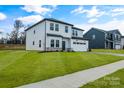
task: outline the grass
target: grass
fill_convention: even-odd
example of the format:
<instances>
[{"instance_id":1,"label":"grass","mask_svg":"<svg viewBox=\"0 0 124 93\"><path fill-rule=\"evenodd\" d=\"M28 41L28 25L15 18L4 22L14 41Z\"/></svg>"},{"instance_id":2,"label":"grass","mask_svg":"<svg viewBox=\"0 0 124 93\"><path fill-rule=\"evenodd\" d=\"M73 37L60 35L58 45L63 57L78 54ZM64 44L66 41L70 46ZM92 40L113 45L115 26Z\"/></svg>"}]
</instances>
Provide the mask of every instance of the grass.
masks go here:
<instances>
[{"instance_id":1,"label":"grass","mask_svg":"<svg viewBox=\"0 0 124 93\"><path fill-rule=\"evenodd\" d=\"M124 88L124 69L123 69L121 70L120 70L111 74L99 79L94 81L95 82L91 82L81 87L84 88Z\"/></svg>"},{"instance_id":2,"label":"grass","mask_svg":"<svg viewBox=\"0 0 124 93\"><path fill-rule=\"evenodd\" d=\"M124 50L120 50L108 49L92 49L92 52L106 52L113 53L117 53L124 54Z\"/></svg>"},{"instance_id":3,"label":"grass","mask_svg":"<svg viewBox=\"0 0 124 93\"><path fill-rule=\"evenodd\" d=\"M60 76L78 71L94 67L107 64L110 63L120 60L124 59L123 57L119 57L110 55L106 55L94 54L86 52L82 53L83 52L53 52L43 53L39 53L35 51L26 51L20 50L16 51L8 50L4 50L0 51L0 87L15 87L26 84L43 80L55 77Z\"/></svg>"}]
</instances>

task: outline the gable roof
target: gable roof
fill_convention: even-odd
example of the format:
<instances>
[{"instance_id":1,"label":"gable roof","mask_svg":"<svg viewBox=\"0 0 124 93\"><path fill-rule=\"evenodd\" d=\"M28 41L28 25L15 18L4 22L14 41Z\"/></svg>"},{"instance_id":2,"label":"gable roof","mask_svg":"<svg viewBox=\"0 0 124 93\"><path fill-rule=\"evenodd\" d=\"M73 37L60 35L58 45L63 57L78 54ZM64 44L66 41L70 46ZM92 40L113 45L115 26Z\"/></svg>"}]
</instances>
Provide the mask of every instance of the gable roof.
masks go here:
<instances>
[{"instance_id":1,"label":"gable roof","mask_svg":"<svg viewBox=\"0 0 124 93\"><path fill-rule=\"evenodd\" d=\"M60 23L72 26L74 25L66 22L63 22L63 21L52 18L44 18L44 19L38 22L24 30L26 31L39 24L45 21L51 21Z\"/></svg>"},{"instance_id":2,"label":"gable roof","mask_svg":"<svg viewBox=\"0 0 124 93\"><path fill-rule=\"evenodd\" d=\"M92 27L89 31L85 33L85 34L89 32L90 30L95 29L96 31L100 31L106 33L111 33L112 35L113 32L117 32L121 35L120 31L117 29L106 31L108 30L103 30L98 28Z\"/></svg>"},{"instance_id":3,"label":"gable roof","mask_svg":"<svg viewBox=\"0 0 124 93\"><path fill-rule=\"evenodd\" d=\"M108 31L108 32L112 33L117 32L121 35L120 31L117 29L112 30Z\"/></svg>"}]
</instances>

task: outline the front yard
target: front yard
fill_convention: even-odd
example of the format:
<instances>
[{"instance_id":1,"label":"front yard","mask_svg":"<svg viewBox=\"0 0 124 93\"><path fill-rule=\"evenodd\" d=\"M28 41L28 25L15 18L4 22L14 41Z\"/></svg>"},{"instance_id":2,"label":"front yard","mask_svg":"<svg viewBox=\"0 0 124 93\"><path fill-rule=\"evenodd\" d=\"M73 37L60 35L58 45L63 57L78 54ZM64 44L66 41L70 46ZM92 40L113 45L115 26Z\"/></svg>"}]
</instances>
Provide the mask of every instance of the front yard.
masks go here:
<instances>
[{"instance_id":1,"label":"front yard","mask_svg":"<svg viewBox=\"0 0 124 93\"><path fill-rule=\"evenodd\" d=\"M124 54L124 50L120 50L110 49L92 49L92 52L104 52L113 53L117 53Z\"/></svg>"},{"instance_id":2,"label":"front yard","mask_svg":"<svg viewBox=\"0 0 124 93\"><path fill-rule=\"evenodd\" d=\"M17 50L19 51L13 50L2 50L4 51L0 51L0 87L15 87L26 84L43 80L56 77L82 70L98 66L107 64L118 61L124 59L124 57L121 57L109 55L94 54L86 52L55 52L41 53L34 51L29 51Z\"/></svg>"},{"instance_id":3,"label":"front yard","mask_svg":"<svg viewBox=\"0 0 124 93\"><path fill-rule=\"evenodd\" d=\"M95 82L91 82L81 87L84 88L124 88L124 69L123 69L121 70L120 70L111 74L99 79L94 81Z\"/></svg>"}]
</instances>

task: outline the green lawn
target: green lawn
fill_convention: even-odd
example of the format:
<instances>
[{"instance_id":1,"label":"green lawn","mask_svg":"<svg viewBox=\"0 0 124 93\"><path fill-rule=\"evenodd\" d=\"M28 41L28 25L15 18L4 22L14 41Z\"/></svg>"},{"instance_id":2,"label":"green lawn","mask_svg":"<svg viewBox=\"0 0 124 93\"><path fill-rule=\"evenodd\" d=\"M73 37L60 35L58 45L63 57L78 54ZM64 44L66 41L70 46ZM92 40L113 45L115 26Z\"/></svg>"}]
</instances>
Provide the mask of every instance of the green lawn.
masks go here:
<instances>
[{"instance_id":1,"label":"green lawn","mask_svg":"<svg viewBox=\"0 0 124 93\"><path fill-rule=\"evenodd\" d=\"M92 49L92 52L106 52L113 53L117 53L124 54L124 50L118 50L106 49Z\"/></svg>"},{"instance_id":2,"label":"green lawn","mask_svg":"<svg viewBox=\"0 0 124 93\"><path fill-rule=\"evenodd\" d=\"M0 51L0 87L16 87L22 85L47 79L55 77L60 76L82 70L110 63L120 60L124 59L123 57L119 57L110 55L104 55L94 54L86 52L82 53L83 52L53 52L43 53L39 53L35 51L26 51L20 50L16 51L8 50L2 50L4 51Z\"/></svg>"},{"instance_id":3,"label":"green lawn","mask_svg":"<svg viewBox=\"0 0 124 93\"><path fill-rule=\"evenodd\" d=\"M84 88L124 88L124 69L123 69L121 70L120 70L116 72L115 72L112 74L108 75L104 77L94 81L95 82L91 82L81 87Z\"/></svg>"}]
</instances>

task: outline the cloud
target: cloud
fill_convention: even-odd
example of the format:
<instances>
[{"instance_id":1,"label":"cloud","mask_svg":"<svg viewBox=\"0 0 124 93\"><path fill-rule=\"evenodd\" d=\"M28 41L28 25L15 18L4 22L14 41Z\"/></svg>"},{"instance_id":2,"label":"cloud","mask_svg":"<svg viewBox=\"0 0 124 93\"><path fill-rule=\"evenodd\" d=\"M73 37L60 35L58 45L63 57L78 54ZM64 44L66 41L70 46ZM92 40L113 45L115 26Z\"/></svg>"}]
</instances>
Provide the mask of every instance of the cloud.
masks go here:
<instances>
[{"instance_id":1,"label":"cloud","mask_svg":"<svg viewBox=\"0 0 124 93\"><path fill-rule=\"evenodd\" d=\"M119 29L122 34L124 35L124 26L123 28L124 24L124 20L120 20L114 19L113 20L105 23L97 24L77 24L76 26L81 28L85 30L86 33L90 28L94 27L99 28L104 30L108 30Z\"/></svg>"},{"instance_id":2,"label":"cloud","mask_svg":"<svg viewBox=\"0 0 124 93\"><path fill-rule=\"evenodd\" d=\"M7 18L8 17L4 14L0 12L0 20L3 20Z\"/></svg>"},{"instance_id":3,"label":"cloud","mask_svg":"<svg viewBox=\"0 0 124 93\"><path fill-rule=\"evenodd\" d=\"M43 19L43 17L39 15L32 15L30 16L20 17L16 19L20 20L25 24L30 24L35 23Z\"/></svg>"},{"instance_id":4,"label":"cloud","mask_svg":"<svg viewBox=\"0 0 124 93\"><path fill-rule=\"evenodd\" d=\"M5 30L0 28L0 33L3 32L5 32L3 31Z\"/></svg>"},{"instance_id":5,"label":"cloud","mask_svg":"<svg viewBox=\"0 0 124 93\"><path fill-rule=\"evenodd\" d=\"M99 19L94 18L92 19L91 19L87 22L89 23L93 23L97 21Z\"/></svg>"},{"instance_id":6,"label":"cloud","mask_svg":"<svg viewBox=\"0 0 124 93\"><path fill-rule=\"evenodd\" d=\"M124 8L116 8L111 10L113 18L115 16L117 16L124 15Z\"/></svg>"},{"instance_id":7,"label":"cloud","mask_svg":"<svg viewBox=\"0 0 124 93\"><path fill-rule=\"evenodd\" d=\"M101 10L96 7L98 6L93 6L90 10L86 9L85 10L83 6L79 6L79 7L71 11L71 13L80 14L86 14L87 19L88 18L91 18L96 17L94 18L99 17L100 17L105 14L105 11L101 11Z\"/></svg>"},{"instance_id":8,"label":"cloud","mask_svg":"<svg viewBox=\"0 0 124 93\"><path fill-rule=\"evenodd\" d=\"M42 6L38 5L37 6L31 5L26 5L23 7L20 8L24 10L27 12L31 13L32 12L44 15L47 13L50 13L57 9L57 6L55 5L47 7Z\"/></svg>"}]
</instances>

